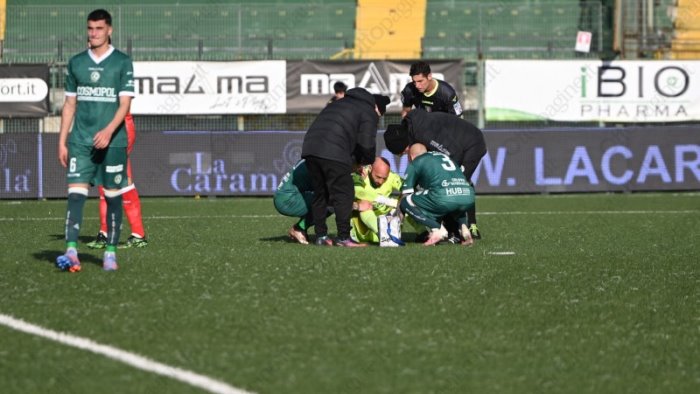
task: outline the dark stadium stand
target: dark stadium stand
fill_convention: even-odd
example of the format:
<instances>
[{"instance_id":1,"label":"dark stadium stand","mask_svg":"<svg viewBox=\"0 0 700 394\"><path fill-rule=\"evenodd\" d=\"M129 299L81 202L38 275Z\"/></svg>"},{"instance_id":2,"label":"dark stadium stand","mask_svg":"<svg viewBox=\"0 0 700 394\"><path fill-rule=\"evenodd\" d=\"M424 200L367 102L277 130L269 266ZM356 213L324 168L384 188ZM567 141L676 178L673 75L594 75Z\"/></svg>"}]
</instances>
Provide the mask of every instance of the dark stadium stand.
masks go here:
<instances>
[{"instance_id":1,"label":"dark stadium stand","mask_svg":"<svg viewBox=\"0 0 700 394\"><path fill-rule=\"evenodd\" d=\"M130 52L135 60L225 60L281 58L300 59L325 59L353 44L354 39L355 3L332 4L310 3L300 1L275 4L269 1L252 4L213 4L193 1L188 4L163 5L141 4L115 6L109 9L114 18L115 33L114 44ZM87 14L95 6L87 5L71 6L52 3L42 6L9 3L7 11L7 29L3 55L3 62L41 62L64 61L84 46L85 36L83 28Z\"/></svg>"},{"instance_id":2,"label":"dark stadium stand","mask_svg":"<svg viewBox=\"0 0 700 394\"><path fill-rule=\"evenodd\" d=\"M116 0L108 8L113 13L115 28L114 45L130 53L135 60L223 60L366 58L409 58L520 59L615 58L621 50L623 57L697 59L700 55L700 38L695 11L697 0L654 0L652 17L645 16L647 2L603 0L504 0L496 1L438 0L409 3L417 9L397 20L395 10L406 5L400 1L350 0L273 0L212 2L205 0L190 0L175 3L162 0ZM96 7L94 3L86 0L33 0L30 6L23 1L7 0L6 29L2 47L2 62L64 62L71 55L83 48L85 41L83 26L87 13ZM370 51L358 44L379 25L383 25L386 18L392 18L392 24L384 38L372 44ZM573 52L573 43L578 30L594 32L591 54ZM613 33L615 6L620 3L619 31ZM424 23L409 20L409 16L424 15ZM419 51L415 51L415 36L422 37ZM374 8L361 13L363 3Z\"/></svg>"},{"instance_id":3,"label":"dark stadium stand","mask_svg":"<svg viewBox=\"0 0 700 394\"><path fill-rule=\"evenodd\" d=\"M480 54L489 58L574 58L573 45L579 25L581 8L579 0L570 0L544 4L512 0L507 1L477 3L469 2L429 2L426 19L426 32L423 45L423 56L430 58L451 58L458 57L475 58Z\"/></svg>"},{"instance_id":4,"label":"dark stadium stand","mask_svg":"<svg viewBox=\"0 0 700 394\"><path fill-rule=\"evenodd\" d=\"M438 0L405 2L400 0L229 0L225 1L197 0L174 1L160 0L112 0L105 5L114 17L114 45L130 54L135 61L216 61L282 59L379 59L390 58L465 59L465 97L475 98L481 94L478 59L532 59L621 58L700 59L700 31L697 20L697 0L656 0L652 2L632 0ZM54 95L60 97L64 82L64 67L69 57L86 48L85 22L87 14L97 6L90 0L7 0L6 21L0 63L51 63L51 88ZM303 130L313 118L307 114L249 115L245 117L245 130ZM179 117L145 117L139 119L142 130L192 129L192 125ZM361 54L359 42L387 17L392 19L388 32L371 50ZM594 32L590 54L574 53L575 35L580 30ZM228 130L242 118L222 117L206 127L212 130ZM26 129L27 119L3 119L3 131ZM399 9L407 4L417 8L410 11L421 17L394 19ZM477 121L476 103L471 103L471 109L465 112L468 119ZM62 102L51 99L52 113L58 114ZM363 4L374 8L363 14L357 9ZM399 121L390 114L385 122Z\"/></svg>"}]
</instances>

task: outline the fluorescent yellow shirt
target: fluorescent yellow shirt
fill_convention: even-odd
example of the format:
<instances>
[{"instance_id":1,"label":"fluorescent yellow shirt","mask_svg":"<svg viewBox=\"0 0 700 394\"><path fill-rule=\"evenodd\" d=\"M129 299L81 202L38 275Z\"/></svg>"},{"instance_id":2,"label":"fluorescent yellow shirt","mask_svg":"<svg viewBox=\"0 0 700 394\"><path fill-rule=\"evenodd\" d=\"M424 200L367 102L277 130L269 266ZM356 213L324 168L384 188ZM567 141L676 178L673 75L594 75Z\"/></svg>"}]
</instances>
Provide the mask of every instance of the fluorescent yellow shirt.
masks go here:
<instances>
[{"instance_id":1,"label":"fluorescent yellow shirt","mask_svg":"<svg viewBox=\"0 0 700 394\"><path fill-rule=\"evenodd\" d=\"M353 174L354 187L355 191L355 200L363 200L372 202L374 211L379 215L385 214L391 211L394 207L386 204L391 200L389 198L393 192L399 192L402 184L402 180L398 174L390 171L386 181L380 186L375 189L372 184L368 169L366 169L367 176L363 177L358 174Z\"/></svg>"}]
</instances>

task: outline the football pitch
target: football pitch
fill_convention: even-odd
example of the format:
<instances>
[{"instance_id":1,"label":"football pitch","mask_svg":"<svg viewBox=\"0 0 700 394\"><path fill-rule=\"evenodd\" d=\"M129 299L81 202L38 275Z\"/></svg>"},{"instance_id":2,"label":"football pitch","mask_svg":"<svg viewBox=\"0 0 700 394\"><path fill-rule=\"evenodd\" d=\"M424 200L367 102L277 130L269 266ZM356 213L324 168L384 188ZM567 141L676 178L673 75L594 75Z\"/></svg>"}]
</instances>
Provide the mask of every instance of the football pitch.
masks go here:
<instances>
[{"instance_id":1,"label":"football pitch","mask_svg":"<svg viewBox=\"0 0 700 394\"><path fill-rule=\"evenodd\" d=\"M59 272L52 263L63 250L64 201L0 201L0 391L4 393L184 393L213 392L308 393L700 393L700 193L649 193L504 196L480 196L477 200L479 225L485 237L470 248L453 245L424 246L409 242L416 234L404 227L405 248L332 248L290 243L285 234L295 219L277 215L270 198L142 198L144 221L151 242L147 248L118 250L119 271L103 272L100 253L84 246L98 231L96 199L86 205L80 246L82 273ZM122 240L131 232L125 223Z\"/></svg>"}]
</instances>

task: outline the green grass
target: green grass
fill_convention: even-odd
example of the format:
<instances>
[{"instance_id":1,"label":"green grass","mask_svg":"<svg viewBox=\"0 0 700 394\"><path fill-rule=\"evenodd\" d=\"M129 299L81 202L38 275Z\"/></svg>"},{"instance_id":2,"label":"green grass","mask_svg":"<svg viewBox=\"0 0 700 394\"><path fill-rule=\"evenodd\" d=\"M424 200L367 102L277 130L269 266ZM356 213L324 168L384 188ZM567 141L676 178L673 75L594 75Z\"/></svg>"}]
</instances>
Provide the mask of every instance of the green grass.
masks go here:
<instances>
[{"instance_id":1,"label":"green grass","mask_svg":"<svg viewBox=\"0 0 700 394\"><path fill-rule=\"evenodd\" d=\"M62 331L227 382L235 387L262 393L691 393L700 392L700 194L663 194L479 197L479 223L485 237L470 249L452 245L351 249L304 246L288 242L284 235L294 219L276 215L270 199L143 199L144 218L151 243L147 248L118 251L120 271L109 273L100 270L101 253L80 248L84 270L76 275L57 271L52 263L63 248L62 227L65 201L0 201L0 312L55 331ZM3 393L56 392L192 393L201 391L182 383L0 325L0 380ZM96 202L89 200L81 238L86 243L98 230ZM405 229L405 240L415 236Z\"/></svg>"}]
</instances>

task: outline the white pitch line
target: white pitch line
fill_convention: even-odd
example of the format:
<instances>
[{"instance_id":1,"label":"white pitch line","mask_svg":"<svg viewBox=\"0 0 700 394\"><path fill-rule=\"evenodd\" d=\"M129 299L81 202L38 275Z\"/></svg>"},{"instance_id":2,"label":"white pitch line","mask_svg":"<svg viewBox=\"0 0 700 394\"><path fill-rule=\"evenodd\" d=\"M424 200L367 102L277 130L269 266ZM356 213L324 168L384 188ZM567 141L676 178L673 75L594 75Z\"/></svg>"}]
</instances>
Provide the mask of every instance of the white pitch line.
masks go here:
<instances>
[{"instance_id":1,"label":"white pitch line","mask_svg":"<svg viewBox=\"0 0 700 394\"><path fill-rule=\"evenodd\" d=\"M503 255L508 256L515 255L515 252L509 251L503 251L499 252L488 252L489 255Z\"/></svg>"},{"instance_id":2,"label":"white pitch line","mask_svg":"<svg viewBox=\"0 0 700 394\"><path fill-rule=\"evenodd\" d=\"M631 210L627 211L513 211L491 212L487 211L481 212L477 215L497 216L501 215L505 216L512 215L617 215L659 214L672 214L677 215L696 214L700 214L700 210L655 210L651 211L639 210ZM158 216L144 216L143 219L148 220L171 220L194 219L250 219L273 218L280 218L284 216L277 214L270 214L268 215L186 215L176 216L172 215ZM14 218L8 217L0 217L0 222L11 222L15 221L19 222L30 221L65 221L64 217L55 216L57 217L39 217L35 218L27 217ZM83 220L97 219L97 217L85 216Z\"/></svg>"},{"instance_id":3,"label":"white pitch line","mask_svg":"<svg viewBox=\"0 0 700 394\"><path fill-rule=\"evenodd\" d=\"M193 219L249 219L272 218L279 218L284 216L277 214L271 214L269 215L186 215L176 216L172 215L160 216L143 216L143 219L148 220L170 220ZM0 217L0 222L25 221L54 221L58 220L63 221L66 219L62 217L40 217L32 218L28 217L20 218L16 218ZM83 221L97 219L98 217L83 216Z\"/></svg>"},{"instance_id":4,"label":"white pitch line","mask_svg":"<svg viewBox=\"0 0 700 394\"><path fill-rule=\"evenodd\" d=\"M700 210L655 210L651 211L639 210L627 210L623 211L513 211L491 212L478 212L478 215L607 215L605 214L619 215L632 214L630 215L645 214L700 214Z\"/></svg>"},{"instance_id":5,"label":"white pitch line","mask_svg":"<svg viewBox=\"0 0 700 394\"><path fill-rule=\"evenodd\" d=\"M4 314L0 314L0 324L15 330L38 336L73 347L99 354L139 369L172 378L215 394L246 394L250 392L233 387L223 382L186 370L157 362L136 354L125 351L111 346L100 344L91 340L44 328L23 321Z\"/></svg>"}]
</instances>

